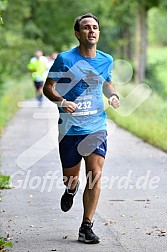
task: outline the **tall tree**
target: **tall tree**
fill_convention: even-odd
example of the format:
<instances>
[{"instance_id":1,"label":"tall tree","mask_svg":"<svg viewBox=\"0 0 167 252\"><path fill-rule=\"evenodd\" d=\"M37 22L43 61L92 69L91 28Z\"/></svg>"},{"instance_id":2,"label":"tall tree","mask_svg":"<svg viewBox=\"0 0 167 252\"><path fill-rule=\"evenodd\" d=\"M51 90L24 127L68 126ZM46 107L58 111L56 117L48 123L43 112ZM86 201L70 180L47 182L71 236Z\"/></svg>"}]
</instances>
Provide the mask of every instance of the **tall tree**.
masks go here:
<instances>
[{"instance_id":1,"label":"tall tree","mask_svg":"<svg viewBox=\"0 0 167 252\"><path fill-rule=\"evenodd\" d=\"M147 10L146 6L142 5L138 5L137 7L136 16L136 41L135 46L136 50L135 55L135 82L138 83L144 82L145 78L146 60L147 41Z\"/></svg>"},{"instance_id":2,"label":"tall tree","mask_svg":"<svg viewBox=\"0 0 167 252\"><path fill-rule=\"evenodd\" d=\"M140 83L144 81L145 79L146 62L147 48L147 14L149 9L156 6L160 7L161 6L166 7L167 3L167 1L165 0L140 0L142 1L134 0L127 0L123 2L120 0L111 0L112 14L113 15L114 11L116 16L117 14L117 18L119 21L119 25L123 28L124 34L129 34L125 32L128 31L126 27L129 25L128 29L131 26L132 20L127 22L126 17L132 13L134 13L136 18L135 19L135 30L136 32L135 37L136 37L134 45L135 51L134 55L135 75L135 81L136 83ZM120 16L120 9L124 17ZM131 16L133 20L133 15L131 15ZM128 10L127 8L128 5Z\"/></svg>"},{"instance_id":3,"label":"tall tree","mask_svg":"<svg viewBox=\"0 0 167 252\"><path fill-rule=\"evenodd\" d=\"M135 16L134 15L134 10L129 5L129 1L115 0L105 0L104 2L105 6L102 13L102 22L104 19L104 26L103 28L106 32L104 39L106 39L108 33L109 41L110 41L109 45L114 49L114 54L116 54L116 57L119 57L132 61L133 47L132 45L133 43L134 21ZM107 4L107 9L106 7Z\"/></svg>"},{"instance_id":4,"label":"tall tree","mask_svg":"<svg viewBox=\"0 0 167 252\"><path fill-rule=\"evenodd\" d=\"M35 30L35 26L38 27L39 34L41 34L42 39L46 44L50 44L54 45L56 51L60 51L64 49L64 47L68 47L77 42L73 34L74 33L73 28L73 23L75 17L87 12L94 12L96 5L102 0L96 0L96 2L87 0L82 1L72 0L41 0L31 0L31 16L27 20L27 24L34 24L34 32Z\"/></svg>"},{"instance_id":5,"label":"tall tree","mask_svg":"<svg viewBox=\"0 0 167 252\"><path fill-rule=\"evenodd\" d=\"M136 83L140 83L144 81L145 79L146 62L147 48L147 36L148 32L147 25L147 18L148 10L152 8L157 6L162 7L160 6L166 7L167 3L166 4L166 0L141 0L140 2L135 0L133 0L133 1L136 6L136 41L135 46L136 50L135 59L135 81Z\"/></svg>"}]
</instances>

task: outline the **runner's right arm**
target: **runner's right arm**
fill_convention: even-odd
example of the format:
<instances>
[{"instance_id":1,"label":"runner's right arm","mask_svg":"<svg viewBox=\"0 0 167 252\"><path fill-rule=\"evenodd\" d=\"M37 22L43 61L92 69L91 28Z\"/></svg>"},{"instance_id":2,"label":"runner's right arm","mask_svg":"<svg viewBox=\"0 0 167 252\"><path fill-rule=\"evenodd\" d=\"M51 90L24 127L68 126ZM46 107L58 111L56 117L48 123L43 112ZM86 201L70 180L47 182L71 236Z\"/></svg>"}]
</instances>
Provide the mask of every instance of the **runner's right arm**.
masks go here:
<instances>
[{"instance_id":1,"label":"runner's right arm","mask_svg":"<svg viewBox=\"0 0 167 252\"><path fill-rule=\"evenodd\" d=\"M68 101L61 96L56 90L55 88L57 83L52 79L51 78L47 78L43 88L43 92L46 97L51 101L57 104L58 106L63 108L65 112L71 113L75 111L77 107L77 104L73 102L69 101Z\"/></svg>"}]
</instances>

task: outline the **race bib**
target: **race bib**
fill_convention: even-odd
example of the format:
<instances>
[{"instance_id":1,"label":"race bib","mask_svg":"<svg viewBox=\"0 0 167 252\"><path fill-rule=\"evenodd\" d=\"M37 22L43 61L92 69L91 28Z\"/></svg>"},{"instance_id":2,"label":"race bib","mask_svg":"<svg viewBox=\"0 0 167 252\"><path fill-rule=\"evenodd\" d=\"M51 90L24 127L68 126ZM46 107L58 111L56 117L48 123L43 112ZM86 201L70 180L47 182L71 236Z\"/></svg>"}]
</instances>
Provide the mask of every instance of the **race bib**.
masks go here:
<instances>
[{"instance_id":1,"label":"race bib","mask_svg":"<svg viewBox=\"0 0 167 252\"><path fill-rule=\"evenodd\" d=\"M85 96L81 96L76 99L75 102L78 106L79 107L75 110L76 111L72 113L72 116L78 116L89 115L96 114L97 112L97 100L96 96L90 95L83 95Z\"/></svg>"}]
</instances>

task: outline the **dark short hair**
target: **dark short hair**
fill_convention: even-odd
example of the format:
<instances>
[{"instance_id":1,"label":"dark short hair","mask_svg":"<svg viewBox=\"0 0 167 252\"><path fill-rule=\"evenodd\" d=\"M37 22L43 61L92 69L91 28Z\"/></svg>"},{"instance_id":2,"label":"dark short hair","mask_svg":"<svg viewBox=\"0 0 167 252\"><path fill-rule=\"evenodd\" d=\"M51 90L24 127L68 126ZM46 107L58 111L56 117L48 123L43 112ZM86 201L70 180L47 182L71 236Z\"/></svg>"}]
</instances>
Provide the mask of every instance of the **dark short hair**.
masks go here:
<instances>
[{"instance_id":1,"label":"dark short hair","mask_svg":"<svg viewBox=\"0 0 167 252\"><path fill-rule=\"evenodd\" d=\"M95 19L95 21L99 24L97 25L101 25L99 23L99 19L91 13L87 13L81 16L79 16L75 19L74 24L74 31L79 31L80 29L80 21L85 18L91 18Z\"/></svg>"}]
</instances>

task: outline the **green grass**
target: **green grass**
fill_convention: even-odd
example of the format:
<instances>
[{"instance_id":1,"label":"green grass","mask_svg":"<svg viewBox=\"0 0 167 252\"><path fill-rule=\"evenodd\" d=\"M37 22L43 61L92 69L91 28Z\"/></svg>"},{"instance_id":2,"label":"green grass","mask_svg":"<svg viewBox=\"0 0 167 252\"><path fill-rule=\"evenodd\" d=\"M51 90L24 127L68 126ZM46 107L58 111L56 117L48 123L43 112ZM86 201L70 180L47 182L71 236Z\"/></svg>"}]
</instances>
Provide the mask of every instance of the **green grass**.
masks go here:
<instances>
[{"instance_id":1,"label":"green grass","mask_svg":"<svg viewBox=\"0 0 167 252\"><path fill-rule=\"evenodd\" d=\"M153 46L152 47L148 47L147 53L148 61L149 62L153 63L159 61L163 61L166 66L167 64L166 60L167 54L167 47L163 47Z\"/></svg>"},{"instance_id":2,"label":"green grass","mask_svg":"<svg viewBox=\"0 0 167 252\"><path fill-rule=\"evenodd\" d=\"M0 90L1 91L0 100L0 112L1 110L0 117L0 136L2 135L3 131L3 130L8 122L13 116L16 111L17 111L18 107L17 105L18 101L30 98L34 96L34 89L32 81L29 76L24 76L23 78L17 81L15 80L10 80L3 84L3 90Z\"/></svg>"},{"instance_id":3,"label":"green grass","mask_svg":"<svg viewBox=\"0 0 167 252\"><path fill-rule=\"evenodd\" d=\"M13 244L12 246L12 242L6 241L8 240L2 237L0 237L0 251L4 251L4 252L8 250L4 250L4 247L8 247L12 248Z\"/></svg>"},{"instance_id":4,"label":"green grass","mask_svg":"<svg viewBox=\"0 0 167 252\"><path fill-rule=\"evenodd\" d=\"M115 122L115 123L124 128L143 139L145 141L167 152L167 118L166 114L167 108L167 102L165 102L162 98L155 94L153 94L141 105L133 112L129 116L125 117L120 116L115 110L110 107L107 110L108 117Z\"/></svg>"},{"instance_id":5,"label":"green grass","mask_svg":"<svg viewBox=\"0 0 167 252\"><path fill-rule=\"evenodd\" d=\"M148 64L154 64L153 73L153 77L149 82L153 92L151 96L132 113L129 116L125 117L120 116L116 111L110 107L107 110L108 117L120 126L124 128L143 139L145 141L167 152L167 91L167 80L166 75L167 63L166 58L167 60L167 47L149 47L148 49L147 60ZM135 87L133 83L132 84L128 84L121 86L118 85L116 88L124 97ZM159 85L160 89L159 92L157 85ZM158 92L157 94L156 89Z\"/></svg>"},{"instance_id":6,"label":"green grass","mask_svg":"<svg viewBox=\"0 0 167 252\"><path fill-rule=\"evenodd\" d=\"M10 189L9 185L10 181L10 176L8 176L0 174L0 189Z\"/></svg>"}]
</instances>

